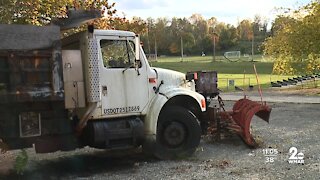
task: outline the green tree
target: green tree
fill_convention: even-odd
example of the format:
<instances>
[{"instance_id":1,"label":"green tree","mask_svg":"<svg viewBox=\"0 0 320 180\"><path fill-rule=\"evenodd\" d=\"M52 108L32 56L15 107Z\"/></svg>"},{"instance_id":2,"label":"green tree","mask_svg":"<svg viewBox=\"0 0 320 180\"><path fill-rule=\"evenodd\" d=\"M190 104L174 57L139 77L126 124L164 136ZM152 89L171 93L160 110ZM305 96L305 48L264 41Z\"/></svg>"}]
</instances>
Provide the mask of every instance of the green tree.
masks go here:
<instances>
[{"instance_id":1,"label":"green tree","mask_svg":"<svg viewBox=\"0 0 320 180\"><path fill-rule=\"evenodd\" d=\"M239 24L237 28L240 40L251 40L252 38L253 33L252 22L250 20L246 19L244 20L242 20Z\"/></svg>"},{"instance_id":2,"label":"green tree","mask_svg":"<svg viewBox=\"0 0 320 180\"><path fill-rule=\"evenodd\" d=\"M257 53L259 49L258 47L267 35L267 21L259 16L256 16L253 22L249 20L244 20L236 27L219 21L214 17L205 20L200 14L193 14L189 19L185 18L173 18L169 20L165 18L158 18L157 20L150 18L147 19L146 24L146 30L141 36L144 43L145 51L148 53L154 54L156 49L157 49L158 54L171 55L181 55L181 39L183 42L184 50L184 54L193 55L200 55L202 51L208 54L213 53L213 38L215 35L215 45L216 53L219 54L226 51L236 50L240 50L244 53L251 53L251 45L253 34L253 29L255 32L255 52ZM254 30L253 26L257 26Z\"/></svg>"},{"instance_id":3,"label":"green tree","mask_svg":"<svg viewBox=\"0 0 320 180\"><path fill-rule=\"evenodd\" d=\"M146 29L145 33L141 34L141 40L143 43L146 54L151 54L155 53L155 20L150 17L146 19Z\"/></svg>"},{"instance_id":4,"label":"green tree","mask_svg":"<svg viewBox=\"0 0 320 180\"><path fill-rule=\"evenodd\" d=\"M182 46L181 40L183 43L184 54L188 54L192 53L192 49L194 48L195 43L195 39L193 33L192 35L193 29L193 27L189 21L185 18L181 19L182 18L172 18L170 26L168 28L170 33L166 36L170 36L169 40L171 41L170 46L170 52L174 54L179 55L181 54L181 44Z\"/></svg>"},{"instance_id":5,"label":"green tree","mask_svg":"<svg viewBox=\"0 0 320 180\"><path fill-rule=\"evenodd\" d=\"M208 37L210 40L210 36L208 36L209 29L207 21L199 14L194 14L189 18L191 23L193 27L193 32L192 32L195 39L195 46L193 52L193 53L197 54L201 54L201 52L206 50L206 48L208 45L207 41Z\"/></svg>"},{"instance_id":6,"label":"green tree","mask_svg":"<svg viewBox=\"0 0 320 180\"><path fill-rule=\"evenodd\" d=\"M113 29L130 31L134 32L137 34L142 34L146 32L147 30L147 24L144 20L139 17L133 17L132 20L129 20L124 17L123 18L119 17L113 17L109 22L109 27Z\"/></svg>"},{"instance_id":7,"label":"green tree","mask_svg":"<svg viewBox=\"0 0 320 180\"><path fill-rule=\"evenodd\" d=\"M0 0L0 23L7 24L29 24L41 26L39 25L45 25L50 23L52 19L57 18L66 17L67 7L71 8L86 9L86 10L91 9L98 9L103 11L101 12L106 14L111 15L117 11L114 9L115 3L109 4L107 0L105 1L87 0L85 1L79 0L22 0ZM106 23L100 22L104 25Z\"/></svg>"},{"instance_id":8,"label":"green tree","mask_svg":"<svg viewBox=\"0 0 320 180\"><path fill-rule=\"evenodd\" d=\"M221 50L226 51L230 49L234 48L234 47L237 43L238 39L237 30L236 28L230 25L228 25L223 29L221 30L220 34L219 43Z\"/></svg>"},{"instance_id":9,"label":"green tree","mask_svg":"<svg viewBox=\"0 0 320 180\"><path fill-rule=\"evenodd\" d=\"M267 39L264 43L264 50L265 54L271 55L275 60L274 72L284 74L303 73L310 73L319 72L320 61L319 57L320 51L320 40L319 42L320 33L318 30L320 27L320 4L318 0L299 9L294 11L289 15L281 15L277 17L273 24L272 31L272 36Z\"/></svg>"},{"instance_id":10,"label":"green tree","mask_svg":"<svg viewBox=\"0 0 320 180\"><path fill-rule=\"evenodd\" d=\"M154 34L155 38L155 43L157 47L157 50L158 54L170 54L170 45L171 41L170 36L167 36L170 34L168 26L170 22L167 18L158 18L156 21Z\"/></svg>"}]
</instances>

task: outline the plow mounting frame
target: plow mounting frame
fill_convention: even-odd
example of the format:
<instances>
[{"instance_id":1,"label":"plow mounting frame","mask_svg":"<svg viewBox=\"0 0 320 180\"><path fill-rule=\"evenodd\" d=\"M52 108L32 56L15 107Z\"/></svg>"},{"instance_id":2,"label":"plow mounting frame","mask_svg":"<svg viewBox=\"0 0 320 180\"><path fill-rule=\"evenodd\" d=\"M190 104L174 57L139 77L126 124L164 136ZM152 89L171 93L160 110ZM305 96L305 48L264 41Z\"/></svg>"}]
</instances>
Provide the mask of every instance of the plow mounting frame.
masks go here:
<instances>
[{"instance_id":1,"label":"plow mounting frame","mask_svg":"<svg viewBox=\"0 0 320 180\"><path fill-rule=\"evenodd\" d=\"M250 127L252 119L255 115L265 121L269 123L270 114L272 109L264 102L259 103L248 99L245 97L237 101L233 106L232 110L227 111L224 107L224 104L220 96L218 96L219 107L207 107L207 119L209 123L209 126L207 130L208 134L215 135L219 139L221 139L221 133L226 131L238 134L244 141L249 147L257 147L257 144L253 137L251 133L251 129Z\"/></svg>"}]
</instances>

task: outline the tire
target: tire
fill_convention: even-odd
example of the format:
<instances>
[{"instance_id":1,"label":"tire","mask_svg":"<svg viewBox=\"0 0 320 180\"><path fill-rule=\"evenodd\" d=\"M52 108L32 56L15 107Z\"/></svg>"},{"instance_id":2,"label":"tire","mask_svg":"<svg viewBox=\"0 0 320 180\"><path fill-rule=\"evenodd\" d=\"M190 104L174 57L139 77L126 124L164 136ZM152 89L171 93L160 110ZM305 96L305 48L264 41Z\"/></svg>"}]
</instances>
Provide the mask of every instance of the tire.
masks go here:
<instances>
[{"instance_id":1,"label":"tire","mask_svg":"<svg viewBox=\"0 0 320 180\"><path fill-rule=\"evenodd\" d=\"M167 107L160 115L157 126L156 145L154 150L154 154L157 158L162 159L177 159L189 157L194 153L200 142L201 136L201 128L197 118L193 113L185 108L176 106Z\"/></svg>"}]
</instances>

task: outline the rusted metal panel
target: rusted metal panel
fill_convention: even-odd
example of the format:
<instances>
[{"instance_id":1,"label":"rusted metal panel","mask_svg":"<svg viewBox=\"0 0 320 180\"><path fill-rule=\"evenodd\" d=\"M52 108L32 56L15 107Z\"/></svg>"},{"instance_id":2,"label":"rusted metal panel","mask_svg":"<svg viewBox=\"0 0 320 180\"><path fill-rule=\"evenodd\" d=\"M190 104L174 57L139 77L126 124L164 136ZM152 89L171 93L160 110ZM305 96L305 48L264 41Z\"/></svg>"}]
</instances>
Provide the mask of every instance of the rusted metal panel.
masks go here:
<instances>
[{"instance_id":1,"label":"rusted metal panel","mask_svg":"<svg viewBox=\"0 0 320 180\"><path fill-rule=\"evenodd\" d=\"M16 138L20 137L20 128L19 124L20 119L19 115L26 113L33 113L40 114L41 120L41 135L59 134L64 133L69 133L73 131L70 127L70 122L66 119L67 115L67 111L65 110L63 101L36 101L34 102L17 102L2 104L0 104L0 136L2 139L11 138Z\"/></svg>"},{"instance_id":2,"label":"rusted metal panel","mask_svg":"<svg viewBox=\"0 0 320 180\"><path fill-rule=\"evenodd\" d=\"M0 83L0 103L30 101L58 99L63 100L63 89L61 61L61 55L55 55L57 52L57 50L36 50L32 51L1 51L0 66L0 76L1 74Z\"/></svg>"},{"instance_id":3,"label":"rusted metal panel","mask_svg":"<svg viewBox=\"0 0 320 180\"><path fill-rule=\"evenodd\" d=\"M46 136L54 134L71 133L70 122L67 121L67 112L64 106L64 96L61 49L60 36L60 31L59 27L52 26L44 27L38 27L26 25L0 25L0 103L0 138L7 142L15 142L10 145L10 149L28 147L34 143L36 138L40 136ZM25 118L30 114L37 114L42 119L30 118ZM28 129L30 125L36 122L39 124L32 129ZM32 130L36 132L28 132Z\"/></svg>"},{"instance_id":4,"label":"rusted metal panel","mask_svg":"<svg viewBox=\"0 0 320 180\"><path fill-rule=\"evenodd\" d=\"M196 91L201 94L205 96L205 97L209 96L214 97L219 94L219 92L217 86L217 72L215 71L198 71L196 72L189 72L188 71L187 76L191 74L191 75L195 76L193 78L195 82L196 86Z\"/></svg>"},{"instance_id":5,"label":"rusted metal panel","mask_svg":"<svg viewBox=\"0 0 320 180\"><path fill-rule=\"evenodd\" d=\"M0 50L28 50L41 49L45 49L53 47L56 42L60 40L60 30L59 26L43 26L43 27L28 25L14 25L0 24Z\"/></svg>"},{"instance_id":6,"label":"rusted metal panel","mask_svg":"<svg viewBox=\"0 0 320 180\"><path fill-rule=\"evenodd\" d=\"M63 99L64 95L63 93L64 89L63 84L63 75L62 58L60 46L60 42L59 41L59 45L55 44L56 46L52 53L52 65L51 70L52 78L52 82L53 96L55 96L59 99Z\"/></svg>"},{"instance_id":7,"label":"rusted metal panel","mask_svg":"<svg viewBox=\"0 0 320 180\"><path fill-rule=\"evenodd\" d=\"M217 72L215 71L208 72L202 71L203 72L198 72L198 80L196 82L196 88L199 93L207 94L211 94L219 92L217 90Z\"/></svg>"}]
</instances>

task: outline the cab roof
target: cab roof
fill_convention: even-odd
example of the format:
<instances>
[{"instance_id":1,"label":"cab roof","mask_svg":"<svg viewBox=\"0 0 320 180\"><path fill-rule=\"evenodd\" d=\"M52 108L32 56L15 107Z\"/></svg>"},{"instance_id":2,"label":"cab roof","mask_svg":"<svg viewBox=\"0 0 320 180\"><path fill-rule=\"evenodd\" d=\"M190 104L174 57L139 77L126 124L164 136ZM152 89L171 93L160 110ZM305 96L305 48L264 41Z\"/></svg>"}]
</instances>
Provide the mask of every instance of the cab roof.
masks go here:
<instances>
[{"instance_id":1,"label":"cab roof","mask_svg":"<svg viewBox=\"0 0 320 180\"><path fill-rule=\"evenodd\" d=\"M127 36L131 37L129 36L134 37L135 35L135 33L129 31L115 30L96 30L95 28L94 33L94 35L100 35L115 36L120 36L129 37Z\"/></svg>"}]
</instances>

